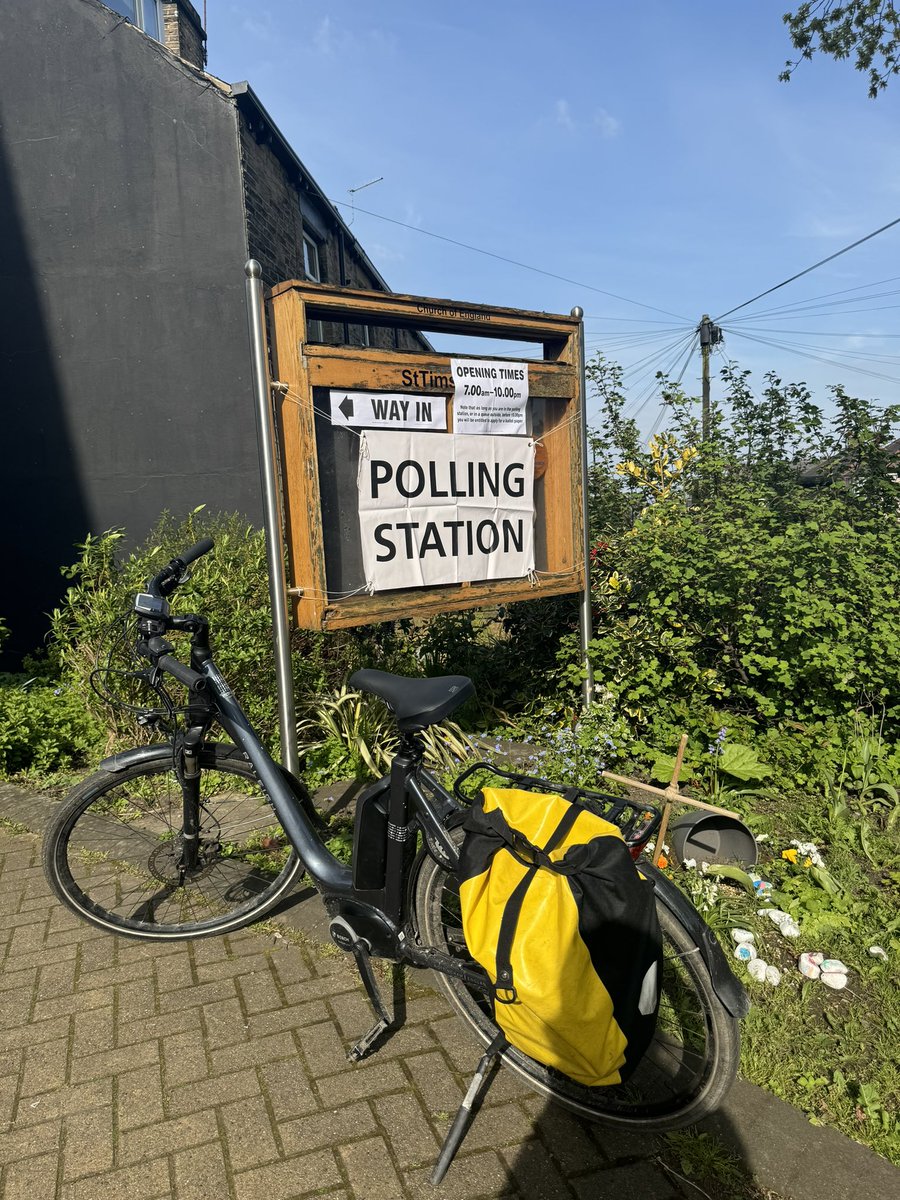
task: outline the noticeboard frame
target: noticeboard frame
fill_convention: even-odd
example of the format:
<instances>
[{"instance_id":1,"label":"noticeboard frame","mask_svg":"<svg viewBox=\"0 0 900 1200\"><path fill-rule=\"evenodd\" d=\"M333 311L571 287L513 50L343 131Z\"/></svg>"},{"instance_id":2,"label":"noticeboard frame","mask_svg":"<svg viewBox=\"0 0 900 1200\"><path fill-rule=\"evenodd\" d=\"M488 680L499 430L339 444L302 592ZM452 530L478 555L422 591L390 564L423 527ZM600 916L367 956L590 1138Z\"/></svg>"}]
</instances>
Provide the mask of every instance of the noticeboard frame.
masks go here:
<instances>
[{"instance_id":1,"label":"noticeboard frame","mask_svg":"<svg viewBox=\"0 0 900 1200\"><path fill-rule=\"evenodd\" d=\"M442 612L580 592L584 589L583 519L584 381L581 360L581 316L567 316L287 280L266 294L277 433L275 469L281 481L288 566L288 590L297 627L307 629L336 629L409 617L423 618ZM448 430L452 430L452 388L428 385L429 378L450 379L450 353L436 350L389 350L310 342L306 334L311 321L385 327L419 333L451 334L539 344L543 358L529 360L529 405L540 401L541 515L534 534L543 560L534 582L524 579L461 583L347 596L329 593L314 388L394 392L410 391L402 381L402 371L419 371L415 393L442 397L448 408Z\"/></svg>"}]
</instances>

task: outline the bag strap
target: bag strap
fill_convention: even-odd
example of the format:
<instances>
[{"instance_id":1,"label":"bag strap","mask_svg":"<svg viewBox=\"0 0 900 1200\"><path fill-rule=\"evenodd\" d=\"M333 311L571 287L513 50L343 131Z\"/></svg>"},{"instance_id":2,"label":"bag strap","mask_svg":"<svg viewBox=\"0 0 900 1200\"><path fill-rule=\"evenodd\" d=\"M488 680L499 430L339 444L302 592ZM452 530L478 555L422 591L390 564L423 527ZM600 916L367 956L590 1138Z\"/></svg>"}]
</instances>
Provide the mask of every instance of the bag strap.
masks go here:
<instances>
[{"instance_id":1,"label":"bag strap","mask_svg":"<svg viewBox=\"0 0 900 1200\"><path fill-rule=\"evenodd\" d=\"M538 849L521 836L521 842L533 852L535 861L530 864L526 873L512 892L506 904L499 929L496 962L497 975L494 991L495 1000L506 1005L517 1001L517 991L514 985L511 958L512 945L527 890L540 867L544 866L553 869L548 856L569 833L579 815L579 809L571 804L542 849Z\"/></svg>"}]
</instances>

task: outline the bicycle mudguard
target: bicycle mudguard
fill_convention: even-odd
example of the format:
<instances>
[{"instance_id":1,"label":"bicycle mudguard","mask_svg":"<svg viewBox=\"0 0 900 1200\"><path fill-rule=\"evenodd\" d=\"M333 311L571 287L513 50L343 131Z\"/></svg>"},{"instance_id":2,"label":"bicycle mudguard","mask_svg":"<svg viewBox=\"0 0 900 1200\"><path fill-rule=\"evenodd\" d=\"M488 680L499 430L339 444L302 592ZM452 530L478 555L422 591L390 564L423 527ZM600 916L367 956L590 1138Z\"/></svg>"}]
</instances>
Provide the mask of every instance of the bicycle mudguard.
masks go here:
<instances>
[{"instance_id":1,"label":"bicycle mudguard","mask_svg":"<svg viewBox=\"0 0 900 1200\"><path fill-rule=\"evenodd\" d=\"M136 765L158 761L172 764L172 747L170 743L153 743L143 747L136 747L107 757L98 764L98 769L114 774ZM315 808L308 794L298 783L294 776L283 767L277 767L286 785L317 829L325 828L327 824ZM220 759L225 760L230 759L243 762L247 761L245 756L239 748L225 743L207 743L203 749L210 754L217 753Z\"/></svg>"},{"instance_id":2,"label":"bicycle mudguard","mask_svg":"<svg viewBox=\"0 0 900 1200\"><path fill-rule=\"evenodd\" d=\"M684 927L696 944L709 973L712 986L719 1000L732 1017L739 1018L746 1016L751 1006L748 994L733 972L726 956L714 934L681 890L660 871L642 858L637 864L640 871L652 880L657 898Z\"/></svg>"}]
</instances>

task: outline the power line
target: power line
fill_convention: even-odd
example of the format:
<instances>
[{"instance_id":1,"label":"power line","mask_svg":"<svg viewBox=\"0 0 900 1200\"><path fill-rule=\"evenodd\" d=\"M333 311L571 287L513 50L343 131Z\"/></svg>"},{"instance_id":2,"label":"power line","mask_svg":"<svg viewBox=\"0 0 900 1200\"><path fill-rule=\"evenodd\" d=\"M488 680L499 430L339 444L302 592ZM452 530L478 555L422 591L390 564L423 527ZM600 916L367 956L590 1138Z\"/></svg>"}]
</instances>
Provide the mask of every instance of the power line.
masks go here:
<instances>
[{"instance_id":1,"label":"power line","mask_svg":"<svg viewBox=\"0 0 900 1200\"><path fill-rule=\"evenodd\" d=\"M678 376L675 382L676 387L680 385L686 370L693 356L694 351L696 348L695 342L699 337L699 331L697 331L689 344L685 358ZM662 420L665 409L665 402L661 401L658 407L658 411L650 430L651 434L655 434Z\"/></svg>"},{"instance_id":2,"label":"power line","mask_svg":"<svg viewBox=\"0 0 900 1200\"><path fill-rule=\"evenodd\" d=\"M776 341L735 331L734 336L742 337L748 340L779 349L786 350L799 356L822 362L839 369L853 371L893 383L900 383L900 379L878 372L871 371L846 362L842 363L812 352L794 347L788 343L780 343Z\"/></svg>"},{"instance_id":3,"label":"power line","mask_svg":"<svg viewBox=\"0 0 900 1200\"><path fill-rule=\"evenodd\" d=\"M779 314L798 305L815 304L820 301L827 300L835 296L846 295L850 293L861 291L871 287L878 287L884 284L897 281L900 276L895 276L872 282L811 297L800 299L759 312L757 316L763 316L771 314ZM853 297L853 299L865 299L865 297Z\"/></svg>"},{"instance_id":4,"label":"power line","mask_svg":"<svg viewBox=\"0 0 900 1200\"><path fill-rule=\"evenodd\" d=\"M813 271L900 223L900 216L885 225L805 269L795 274L776 285L767 289L751 299L731 309L714 319L719 322L726 317L754 303L765 296L770 294Z\"/></svg>"},{"instance_id":5,"label":"power line","mask_svg":"<svg viewBox=\"0 0 900 1200\"><path fill-rule=\"evenodd\" d=\"M781 335L813 336L884 339L900 337L900 333L847 332L802 330L788 330L778 327L773 329L768 326L758 326L742 325L740 332L746 332L777 333Z\"/></svg>"},{"instance_id":6,"label":"power line","mask_svg":"<svg viewBox=\"0 0 900 1200\"><path fill-rule=\"evenodd\" d=\"M550 278L627 303L666 315L680 321L688 321L688 318L605 290L507 257L407 223L355 206L355 211L447 243ZM331 204L342 207L352 207L345 202L332 200Z\"/></svg>"},{"instance_id":7,"label":"power line","mask_svg":"<svg viewBox=\"0 0 900 1200\"><path fill-rule=\"evenodd\" d=\"M664 322L659 319L645 318L629 318L614 316L606 314L588 315L586 314L583 318L585 322L592 321L607 320L619 322L637 323L641 323L646 326L656 324L665 325L669 322ZM679 319L685 320L688 318L680 318Z\"/></svg>"},{"instance_id":8,"label":"power line","mask_svg":"<svg viewBox=\"0 0 900 1200\"><path fill-rule=\"evenodd\" d=\"M748 314L743 317L736 318L731 324L738 324L763 318L771 320L801 316L807 313L815 315L829 316L841 311L873 311L871 310L849 310L843 307L851 303L868 301L900 295L900 289L892 289L884 292L880 292L817 304L810 304L794 306L786 306L780 313L768 313Z\"/></svg>"},{"instance_id":9,"label":"power line","mask_svg":"<svg viewBox=\"0 0 900 1200\"><path fill-rule=\"evenodd\" d=\"M823 346L785 341L781 344L809 351L818 351L826 355L832 355L860 359L871 362L880 362L895 363L900 362L900 355L887 353L879 353L867 350L854 349L832 346ZM772 331L745 328L740 332L745 335L752 333L772 335Z\"/></svg>"},{"instance_id":10,"label":"power line","mask_svg":"<svg viewBox=\"0 0 900 1200\"><path fill-rule=\"evenodd\" d=\"M675 366L684 351L685 341L689 341L692 349L697 333L692 331L653 357L659 359L670 351L674 351L671 365L662 372L653 372L653 377L648 385L627 408L625 415L629 415L633 419L637 418L659 386L656 375L660 373L667 376ZM636 389L640 381L648 374L654 370L651 364L632 383L632 388Z\"/></svg>"},{"instance_id":11,"label":"power line","mask_svg":"<svg viewBox=\"0 0 900 1200\"><path fill-rule=\"evenodd\" d=\"M623 370L623 378L647 364L651 366L657 360L664 357L674 349L679 356L684 342L692 334L685 334L658 350L649 354L630 365ZM632 386L636 385L638 379L632 380Z\"/></svg>"}]
</instances>

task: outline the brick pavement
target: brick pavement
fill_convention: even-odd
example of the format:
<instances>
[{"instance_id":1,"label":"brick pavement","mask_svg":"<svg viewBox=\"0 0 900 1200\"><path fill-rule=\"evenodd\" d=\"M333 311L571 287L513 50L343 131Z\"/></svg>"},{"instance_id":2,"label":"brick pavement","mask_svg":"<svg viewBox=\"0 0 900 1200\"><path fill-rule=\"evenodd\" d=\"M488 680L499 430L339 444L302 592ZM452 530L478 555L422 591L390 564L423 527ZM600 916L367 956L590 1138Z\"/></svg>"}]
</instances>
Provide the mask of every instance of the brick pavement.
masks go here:
<instances>
[{"instance_id":1,"label":"brick pavement","mask_svg":"<svg viewBox=\"0 0 900 1200\"><path fill-rule=\"evenodd\" d=\"M442 1187L433 1189L426 1178L480 1051L441 998L414 978L407 983L407 1025L370 1058L355 1067L346 1062L346 1049L372 1022L364 996L346 959L291 938L252 931L176 944L154 944L113 937L87 926L53 901L42 877L37 835L0 831L0 1192L3 1200L278 1200L315 1195L341 1200L395 1200L399 1197L617 1197L667 1200L683 1195L648 1157L648 1145L628 1145L545 1105L506 1071L496 1075L486 1101Z\"/></svg>"},{"instance_id":2,"label":"brick pavement","mask_svg":"<svg viewBox=\"0 0 900 1200\"><path fill-rule=\"evenodd\" d=\"M280 936L255 930L185 943L157 944L112 937L72 917L51 897L41 872L38 836L0 828L0 1200L285 1200L318 1195L339 1200L395 1200L517 1197L523 1200L679 1200L700 1194L662 1169L657 1139L611 1133L546 1104L506 1071L500 1071L442 1187L427 1183L439 1146L480 1053L472 1038L424 977L414 972L406 984L406 1025L364 1064L349 1065L345 1050L372 1022L354 970L343 955L285 926ZM868 1200L896 1195L896 1169L830 1130L812 1130L796 1111L748 1084L739 1083L713 1126L772 1187L789 1178L794 1200L846 1200L864 1178ZM0 787L0 811L40 827L40 800ZM295 910L318 916L322 910L315 899Z\"/></svg>"}]
</instances>

